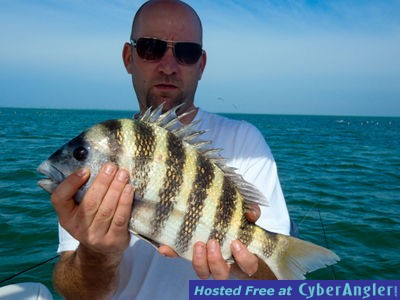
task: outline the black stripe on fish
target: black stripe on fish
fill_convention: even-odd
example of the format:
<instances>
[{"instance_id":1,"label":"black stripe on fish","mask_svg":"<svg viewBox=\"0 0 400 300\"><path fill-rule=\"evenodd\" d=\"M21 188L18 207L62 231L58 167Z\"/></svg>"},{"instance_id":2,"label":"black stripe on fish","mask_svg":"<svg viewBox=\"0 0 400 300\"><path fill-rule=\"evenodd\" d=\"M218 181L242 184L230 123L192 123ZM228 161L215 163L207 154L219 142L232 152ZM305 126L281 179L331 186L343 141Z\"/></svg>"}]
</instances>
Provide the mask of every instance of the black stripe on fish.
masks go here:
<instances>
[{"instance_id":1,"label":"black stripe on fish","mask_svg":"<svg viewBox=\"0 0 400 300\"><path fill-rule=\"evenodd\" d=\"M241 222L241 224L238 235L238 239L247 247L252 241L255 233L256 228L255 224L251 223L245 218L244 213Z\"/></svg>"},{"instance_id":2,"label":"black stripe on fish","mask_svg":"<svg viewBox=\"0 0 400 300\"><path fill-rule=\"evenodd\" d=\"M102 122L103 135L107 137L108 138L109 156L110 161L114 163L118 163L118 157L120 156L122 149L122 136L121 131L122 125L120 121L121 120L110 120L103 123Z\"/></svg>"},{"instance_id":3,"label":"black stripe on fish","mask_svg":"<svg viewBox=\"0 0 400 300\"><path fill-rule=\"evenodd\" d=\"M193 183L192 190L188 200L188 206L185 213L183 222L180 228L175 245L178 253L183 253L187 250L202 214L205 199L207 198L207 191L214 179L214 166L209 160L200 155L198 155L196 166L197 166L195 179Z\"/></svg>"},{"instance_id":4,"label":"black stripe on fish","mask_svg":"<svg viewBox=\"0 0 400 300\"><path fill-rule=\"evenodd\" d=\"M222 188L222 193L217 207L216 212L214 219L213 229L210 234L209 239L215 239L222 246L227 233L230 227L230 223L232 219L233 215L235 211L237 198L237 193L235 188L233 182L226 177L225 176Z\"/></svg>"},{"instance_id":5,"label":"black stripe on fish","mask_svg":"<svg viewBox=\"0 0 400 300\"><path fill-rule=\"evenodd\" d=\"M276 247L277 244L278 246L278 234L276 233L270 232L266 232L265 237L266 237L264 241L263 242L263 252L265 256L266 257L270 257L273 253Z\"/></svg>"},{"instance_id":6,"label":"black stripe on fish","mask_svg":"<svg viewBox=\"0 0 400 300\"><path fill-rule=\"evenodd\" d=\"M134 129L136 150L134 154L135 160L135 166L133 172L138 180L139 184L135 188L135 195L138 199L143 198L145 190L147 186L149 180L148 176L149 172L149 162L151 161L155 151L156 145L156 136L151 126L143 122L138 121L133 123L135 127Z\"/></svg>"},{"instance_id":7,"label":"black stripe on fish","mask_svg":"<svg viewBox=\"0 0 400 300\"><path fill-rule=\"evenodd\" d=\"M168 156L165 163L166 165L166 175L161 189L159 193L159 201L156 205L155 215L151 223L153 229L152 236L155 237L161 232L173 209L174 205L173 201L180 189L183 179L183 172L185 161L185 153L182 141L173 134L169 132L167 135L167 142Z\"/></svg>"}]
</instances>

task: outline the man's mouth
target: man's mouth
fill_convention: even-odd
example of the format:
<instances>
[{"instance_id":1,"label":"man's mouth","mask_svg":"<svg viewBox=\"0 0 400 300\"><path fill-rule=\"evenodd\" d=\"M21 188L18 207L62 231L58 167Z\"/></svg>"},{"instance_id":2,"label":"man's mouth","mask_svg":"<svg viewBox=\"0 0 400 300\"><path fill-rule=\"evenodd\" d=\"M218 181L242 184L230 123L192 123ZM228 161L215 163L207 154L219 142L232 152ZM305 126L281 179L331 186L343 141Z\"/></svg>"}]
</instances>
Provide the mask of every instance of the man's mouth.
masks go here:
<instances>
[{"instance_id":1,"label":"man's mouth","mask_svg":"<svg viewBox=\"0 0 400 300\"><path fill-rule=\"evenodd\" d=\"M155 87L160 90L164 90L168 91L169 90L173 90L177 89L177 86L176 86L172 84L164 83L159 83L161 84L156 84Z\"/></svg>"}]
</instances>

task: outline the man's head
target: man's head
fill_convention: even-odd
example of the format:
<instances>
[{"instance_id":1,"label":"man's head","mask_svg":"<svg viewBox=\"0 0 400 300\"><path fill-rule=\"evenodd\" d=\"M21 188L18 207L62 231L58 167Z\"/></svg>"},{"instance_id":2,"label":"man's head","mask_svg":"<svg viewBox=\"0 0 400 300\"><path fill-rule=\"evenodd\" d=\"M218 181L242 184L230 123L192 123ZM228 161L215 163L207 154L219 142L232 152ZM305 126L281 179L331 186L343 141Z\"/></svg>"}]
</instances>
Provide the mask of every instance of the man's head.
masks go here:
<instances>
[{"instance_id":1,"label":"man's head","mask_svg":"<svg viewBox=\"0 0 400 300\"><path fill-rule=\"evenodd\" d=\"M206 52L198 52L194 44L184 44L176 45L175 42L188 42L202 45L202 27L201 22L197 14L189 5L177 0L154 0L146 2L138 11L133 21L131 38L136 46L125 44L123 52L124 63L127 70L132 76L133 85L138 98L140 110L143 111L151 106L155 107L164 102L167 109L182 103L186 103L180 112L187 111L194 108L194 97L198 82L201 78L206 62ZM164 41L168 41L168 47L164 53L159 51L156 57L148 54L154 54L150 48L144 51L149 45L142 42L155 43L159 50L160 41L148 40L138 40L142 38L153 38ZM190 56L195 57L200 56L198 60L189 60ZM190 52L189 56L184 57Z\"/></svg>"}]
</instances>

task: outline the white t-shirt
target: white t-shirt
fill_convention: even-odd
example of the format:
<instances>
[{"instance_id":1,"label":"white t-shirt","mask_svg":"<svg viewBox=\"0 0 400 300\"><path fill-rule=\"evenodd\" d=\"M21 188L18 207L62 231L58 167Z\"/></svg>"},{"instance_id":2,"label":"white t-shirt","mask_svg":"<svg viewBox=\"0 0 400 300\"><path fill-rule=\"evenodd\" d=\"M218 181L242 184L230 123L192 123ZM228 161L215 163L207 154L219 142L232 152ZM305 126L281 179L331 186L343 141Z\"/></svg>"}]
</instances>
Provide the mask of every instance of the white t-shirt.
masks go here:
<instances>
[{"instance_id":1,"label":"white t-shirt","mask_svg":"<svg viewBox=\"0 0 400 300\"><path fill-rule=\"evenodd\" d=\"M242 175L245 180L255 185L266 197L268 201L268 206L260 206L262 216L257 220L258 225L270 231L288 235L290 230L290 219L278 177L276 164L269 148L260 132L252 125L244 121L233 120L214 114L199 109L194 121L200 120L197 130L209 130L201 136L202 139L212 141L211 148L222 148L221 155L226 159L229 166L236 168L238 173ZM115 295L112 299L187 299L189 294L188 288L190 279L198 279L192 267L191 262L181 258L169 258L161 256L154 247L132 235L129 247L125 252L120 268L120 283ZM57 252L72 251L78 247L79 243L60 226L59 231L60 244Z\"/></svg>"}]
</instances>

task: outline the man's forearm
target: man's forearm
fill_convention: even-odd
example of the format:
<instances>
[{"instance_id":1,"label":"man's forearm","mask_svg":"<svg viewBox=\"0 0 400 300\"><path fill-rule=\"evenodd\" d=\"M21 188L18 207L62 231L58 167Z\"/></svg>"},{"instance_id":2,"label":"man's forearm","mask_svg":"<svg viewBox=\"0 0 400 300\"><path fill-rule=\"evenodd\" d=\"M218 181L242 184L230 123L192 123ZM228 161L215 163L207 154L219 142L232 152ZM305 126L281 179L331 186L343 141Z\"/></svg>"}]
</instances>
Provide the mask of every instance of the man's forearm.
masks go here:
<instances>
[{"instance_id":1,"label":"man's forearm","mask_svg":"<svg viewBox=\"0 0 400 300\"><path fill-rule=\"evenodd\" d=\"M72 252L65 252L61 255L60 259L55 268L53 276L54 284L57 291L67 299L109 299L114 293L118 283L119 277L118 272L120 263L122 256L106 256L102 254L92 252L83 246L79 246L77 250Z\"/></svg>"}]
</instances>

